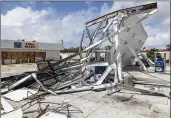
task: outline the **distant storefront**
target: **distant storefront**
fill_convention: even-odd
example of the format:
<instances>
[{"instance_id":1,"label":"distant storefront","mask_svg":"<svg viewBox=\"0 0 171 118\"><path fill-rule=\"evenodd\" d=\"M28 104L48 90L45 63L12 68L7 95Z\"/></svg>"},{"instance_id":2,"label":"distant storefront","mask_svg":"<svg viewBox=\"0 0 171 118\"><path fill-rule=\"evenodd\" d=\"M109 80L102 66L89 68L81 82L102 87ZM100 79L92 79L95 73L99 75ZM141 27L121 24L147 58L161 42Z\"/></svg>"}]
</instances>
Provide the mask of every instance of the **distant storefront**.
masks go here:
<instances>
[{"instance_id":1,"label":"distant storefront","mask_svg":"<svg viewBox=\"0 0 171 118\"><path fill-rule=\"evenodd\" d=\"M43 43L39 42L32 42L24 41L6 40L1 40L1 56L2 64L20 63L32 63L36 61L54 60L59 60L60 58L60 50L63 50L64 48L62 44Z\"/></svg>"},{"instance_id":2,"label":"distant storefront","mask_svg":"<svg viewBox=\"0 0 171 118\"><path fill-rule=\"evenodd\" d=\"M166 52L166 63L170 63L170 51L168 50L162 50L162 49L158 51L162 52ZM141 51L146 55L147 53L147 51ZM160 55L165 56L163 54Z\"/></svg>"}]
</instances>

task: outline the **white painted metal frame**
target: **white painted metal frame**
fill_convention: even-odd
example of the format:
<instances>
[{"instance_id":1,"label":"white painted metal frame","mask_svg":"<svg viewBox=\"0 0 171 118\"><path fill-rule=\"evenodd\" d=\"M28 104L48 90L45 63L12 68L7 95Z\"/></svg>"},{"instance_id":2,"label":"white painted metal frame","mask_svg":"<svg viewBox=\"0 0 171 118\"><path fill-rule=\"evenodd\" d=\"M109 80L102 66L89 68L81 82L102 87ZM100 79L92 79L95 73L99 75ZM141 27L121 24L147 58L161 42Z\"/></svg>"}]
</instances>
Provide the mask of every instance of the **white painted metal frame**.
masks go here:
<instances>
[{"instance_id":1,"label":"white painted metal frame","mask_svg":"<svg viewBox=\"0 0 171 118\"><path fill-rule=\"evenodd\" d=\"M117 35L115 35L114 38L115 49L117 53L115 54L115 58L116 62L113 63L116 63L117 74L115 75L115 79L116 81L114 82L118 83L118 81L122 81L122 62L120 48L119 44L120 46L119 36ZM115 24L113 24L114 31L117 32L119 28L118 27L119 23L116 19Z\"/></svg>"},{"instance_id":2,"label":"white painted metal frame","mask_svg":"<svg viewBox=\"0 0 171 118\"><path fill-rule=\"evenodd\" d=\"M107 69L100 79L93 87L93 90L99 89L100 88L116 86L120 84L123 78L122 75L122 64L121 47L121 43L123 39L120 39L119 36L121 33L127 30L129 30L145 19L147 18L156 12L157 12L156 6L156 4L154 8L154 6L151 8L146 6L144 7L138 7L132 8L132 10L128 8L128 9L123 10L110 14L106 15L106 17L105 19L103 15L103 18L97 19L94 21L87 23L81 40L81 46L82 44L85 33L86 32L90 40L89 45L88 47L83 50L82 50L79 52L70 56L53 64L51 65L53 66L57 65L66 61L84 52L88 52L86 53L89 54L90 50L94 50L90 53L94 53L96 47L108 40L110 39L108 38L113 38L113 44L112 42L113 47L110 51L111 55L111 61L109 64L108 61ZM35 79L44 90L45 91L50 93L56 95L56 93L52 91L46 89L36 77L36 73L34 73L22 79L13 85L9 87L9 90L12 89L20 84L24 82L32 77ZM122 21L123 19L123 17L127 19L127 18L132 16L138 13L141 13L141 10L143 14L145 10L146 11L144 16L138 19L123 27L119 27L119 25L118 24L122 22L125 25ZM104 29L103 29L101 38L96 42L94 43L93 41L98 32L97 30L100 28L101 24L107 18L113 18L111 22L108 25L107 23ZM105 79L107 76L112 70L115 72L114 81L112 84L102 84L102 83ZM92 37L88 30L88 26L89 26L98 22L101 22L98 27L96 31L92 34L94 35ZM144 65L137 55L134 49L130 46L130 42L127 42L126 46L123 47L125 47L127 46L128 48L138 60L144 68L145 70L145 66ZM109 34L105 34L108 32L109 26L111 26L113 23L113 27L114 31ZM88 70L87 66L88 67L87 63L85 63L80 70L82 69L82 71L87 69ZM88 58L82 59L82 61L88 60L91 56L91 54L90 55ZM46 67L41 70L43 71L47 69L47 67ZM102 63L97 64L98 65ZM139 11L136 10L138 9ZM120 12L123 11L125 12ZM149 13L146 12L148 11ZM91 66L94 64L90 65Z\"/></svg>"},{"instance_id":3,"label":"white painted metal frame","mask_svg":"<svg viewBox=\"0 0 171 118\"><path fill-rule=\"evenodd\" d=\"M118 37L117 35L123 31L129 28L130 29L135 25L145 19L148 18L148 17L158 11L156 10L158 9L154 9L154 10L149 13L148 13L142 17L136 20L134 21L136 22L132 22L134 23L130 25L125 28L121 29L122 30L118 29L118 28L116 24L117 24L116 20L115 19L114 26L114 31L117 32L119 32L112 37L114 37L115 49L115 53L116 51L115 56L116 57L113 61L114 64L116 64L115 74L114 81L115 79L114 83L116 83L121 82L123 78L122 75L122 64L120 50L119 46L120 44L119 45L120 40L119 42ZM138 60L142 66L144 70L148 70L147 69L144 64L141 60L137 55L134 50L130 47L129 43L127 41L126 45L133 54ZM105 79L105 78L110 72L112 70L110 66L108 66L107 69L102 76L95 85L98 85L102 83ZM124 39L120 39L122 43L122 41ZM113 51L114 50L111 50L111 54Z\"/></svg>"}]
</instances>

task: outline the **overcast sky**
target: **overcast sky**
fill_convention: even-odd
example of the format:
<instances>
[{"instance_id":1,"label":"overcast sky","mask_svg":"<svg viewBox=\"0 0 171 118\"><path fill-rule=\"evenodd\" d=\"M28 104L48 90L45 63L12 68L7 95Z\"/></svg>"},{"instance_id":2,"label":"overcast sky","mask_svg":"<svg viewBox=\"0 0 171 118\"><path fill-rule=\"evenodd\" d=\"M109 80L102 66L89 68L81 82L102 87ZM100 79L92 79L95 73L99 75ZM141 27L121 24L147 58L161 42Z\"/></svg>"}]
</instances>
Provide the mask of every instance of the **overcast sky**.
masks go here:
<instances>
[{"instance_id":1,"label":"overcast sky","mask_svg":"<svg viewBox=\"0 0 171 118\"><path fill-rule=\"evenodd\" d=\"M124 8L130 7L153 2L2 2L1 15L1 39L7 39L11 40L24 39L28 41L32 41L35 40L39 42L60 43L63 38L65 48L71 47L75 47L79 46L80 39L86 22L100 16L110 12ZM161 48L170 43L170 2L157 2L158 6L158 12L154 15L142 22L144 26L148 35L148 38L144 46L148 48L151 47L156 47Z\"/></svg>"}]
</instances>

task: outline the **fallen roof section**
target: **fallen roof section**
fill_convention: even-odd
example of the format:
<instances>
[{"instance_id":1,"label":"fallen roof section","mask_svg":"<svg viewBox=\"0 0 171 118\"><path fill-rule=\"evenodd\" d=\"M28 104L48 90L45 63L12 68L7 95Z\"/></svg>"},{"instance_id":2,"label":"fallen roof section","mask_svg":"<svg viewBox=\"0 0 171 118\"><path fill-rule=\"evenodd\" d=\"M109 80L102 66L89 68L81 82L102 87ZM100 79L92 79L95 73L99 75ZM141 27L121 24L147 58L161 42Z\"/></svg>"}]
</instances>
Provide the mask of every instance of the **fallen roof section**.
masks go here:
<instances>
[{"instance_id":1,"label":"fallen roof section","mask_svg":"<svg viewBox=\"0 0 171 118\"><path fill-rule=\"evenodd\" d=\"M86 24L87 27L93 25L102 21L103 21L106 16L108 19L112 18L116 16L120 13L126 13L134 15L134 14L143 13L147 13L157 8L157 3L150 3L152 4L148 4L134 7L123 9L116 11L110 13L95 19L88 22Z\"/></svg>"}]
</instances>

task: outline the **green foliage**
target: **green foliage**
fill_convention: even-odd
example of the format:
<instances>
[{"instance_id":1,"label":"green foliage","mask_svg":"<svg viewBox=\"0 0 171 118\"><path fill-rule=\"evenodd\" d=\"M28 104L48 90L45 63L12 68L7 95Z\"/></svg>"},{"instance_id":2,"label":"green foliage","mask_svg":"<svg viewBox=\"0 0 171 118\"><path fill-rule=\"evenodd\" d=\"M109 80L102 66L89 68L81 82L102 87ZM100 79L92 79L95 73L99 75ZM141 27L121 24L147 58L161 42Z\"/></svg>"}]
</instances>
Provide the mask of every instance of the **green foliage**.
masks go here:
<instances>
[{"instance_id":1,"label":"green foliage","mask_svg":"<svg viewBox=\"0 0 171 118\"><path fill-rule=\"evenodd\" d=\"M159 50L154 48L152 49L146 52L148 53L146 54L148 58L152 60L154 62L155 57L155 53L153 52L158 52ZM161 56L160 53L159 55Z\"/></svg>"}]
</instances>

